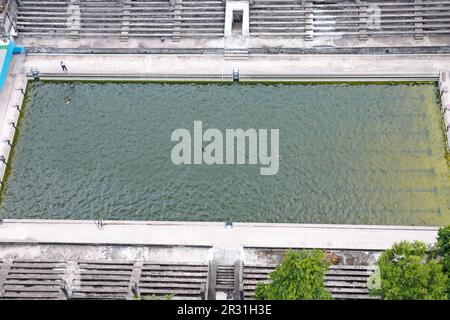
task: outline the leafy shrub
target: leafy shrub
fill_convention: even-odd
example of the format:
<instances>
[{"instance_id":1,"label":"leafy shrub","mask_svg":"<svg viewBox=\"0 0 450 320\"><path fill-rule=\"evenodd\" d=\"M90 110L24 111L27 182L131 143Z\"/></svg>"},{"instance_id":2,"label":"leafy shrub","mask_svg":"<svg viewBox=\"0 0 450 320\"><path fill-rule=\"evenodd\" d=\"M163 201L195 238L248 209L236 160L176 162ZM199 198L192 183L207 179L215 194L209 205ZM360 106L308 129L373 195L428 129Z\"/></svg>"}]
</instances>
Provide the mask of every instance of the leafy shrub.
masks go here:
<instances>
[{"instance_id":1,"label":"leafy shrub","mask_svg":"<svg viewBox=\"0 0 450 320\"><path fill-rule=\"evenodd\" d=\"M446 278L439 263L433 259L429 259L429 250L426 244L417 241L415 242L401 242L395 245L390 249L384 252L378 261L378 266L380 270L381 280L381 288L370 291L373 294L380 295L383 299L392 300L439 300L447 298L445 287Z\"/></svg>"},{"instance_id":2,"label":"leafy shrub","mask_svg":"<svg viewBox=\"0 0 450 320\"><path fill-rule=\"evenodd\" d=\"M325 260L325 252L318 250L309 250L295 251L289 250L286 254L282 263L270 275L268 284L259 283L256 288L255 298L261 300L326 300L331 299L331 295L326 289L324 283L325 274L328 268L328 264Z\"/></svg>"},{"instance_id":3,"label":"leafy shrub","mask_svg":"<svg viewBox=\"0 0 450 320\"><path fill-rule=\"evenodd\" d=\"M446 276L446 290L449 300L450 298L450 225L440 229L438 233L437 243L434 249L434 256L437 257L442 265L442 269Z\"/></svg>"}]
</instances>

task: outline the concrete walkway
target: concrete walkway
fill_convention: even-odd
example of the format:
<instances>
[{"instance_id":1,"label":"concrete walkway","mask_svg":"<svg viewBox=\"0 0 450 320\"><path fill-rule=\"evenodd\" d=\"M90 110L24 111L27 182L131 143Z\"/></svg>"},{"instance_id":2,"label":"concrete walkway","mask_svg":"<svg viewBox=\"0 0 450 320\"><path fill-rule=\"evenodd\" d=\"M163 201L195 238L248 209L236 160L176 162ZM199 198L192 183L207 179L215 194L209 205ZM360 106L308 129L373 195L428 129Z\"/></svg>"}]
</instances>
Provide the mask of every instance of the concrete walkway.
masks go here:
<instances>
[{"instance_id":1,"label":"concrete walkway","mask_svg":"<svg viewBox=\"0 0 450 320\"><path fill-rule=\"evenodd\" d=\"M234 68L239 69L241 76L257 76L262 78L281 75L288 76L297 76L305 78L318 78L322 80L331 80L335 77L339 78L352 77L393 78L398 77L439 79L439 71L446 70L450 67L450 55L251 55L248 60L225 60L222 55L91 55L33 55L27 56L26 69L30 73L30 68L34 67L44 74L63 77L69 76L126 77L143 77L156 74L181 75L214 75L230 77ZM65 62L69 71L66 75L61 71L60 64L61 60Z\"/></svg>"},{"instance_id":2,"label":"concrete walkway","mask_svg":"<svg viewBox=\"0 0 450 320\"><path fill-rule=\"evenodd\" d=\"M8 162L9 155L11 150L11 146L13 141L20 112L17 108L17 106L21 107L24 97L20 89L26 90L26 71L24 68L25 55L20 55L15 55L12 59L3 89L0 92L0 155ZM0 162L0 181L3 182L3 178L6 168L5 162Z\"/></svg>"},{"instance_id":3,"label":"concrete walkway","mask_svg":"<svg viewBox=\"0 0 450 320\"><path fill-rule=\"evenodd\" d=\"M93 221L57 220L4 220L0 227L0 244L15 243L38 244L50 243L79 244L139 245L190 246L206 246L222 248L238 248L242 247L267 248L314 248L364 250L385 250L397 242L404 240L410 241L419 240L430 244L434 243L438 229L431 227L374 226L362 225L318 225L296 224L242 223L234 223L233 227L227 229L223 223L201 222L167 222L105 221L103 228L99 229Z\"/></svg>"}]
</instances>

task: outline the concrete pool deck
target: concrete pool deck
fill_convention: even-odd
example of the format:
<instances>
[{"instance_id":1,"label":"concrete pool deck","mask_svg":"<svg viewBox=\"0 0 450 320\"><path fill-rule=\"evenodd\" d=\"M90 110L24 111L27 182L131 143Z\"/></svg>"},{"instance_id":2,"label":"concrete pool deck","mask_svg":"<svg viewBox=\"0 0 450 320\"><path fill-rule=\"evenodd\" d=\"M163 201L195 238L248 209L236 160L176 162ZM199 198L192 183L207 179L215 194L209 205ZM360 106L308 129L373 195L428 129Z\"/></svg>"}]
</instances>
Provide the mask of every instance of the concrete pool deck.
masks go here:
<instances>
[{"instance_id":1,"label":"concrete pool deck","mask_svg":"<svg viewBox=\"0 0 450 320\"><path fill-rule=\"evenodd\" d=\"M222 55L153 55L123 54L65 55L34 54L26 56L25 69L29 74L31 67L39 70L43 77L58 78L119 78L150 79L157 75L163 78L164 74L174 79L178 75L193 79L206 75L221 79L230 80L234 69L239 69L242 79L279 79L288 78L303 80L314 79L323 81L340 79L359 80L363 79L372 80L378 79L386 81L394 79L419 79L438 80L440 71L448 70L450 66L450 55L251 55L248 60L225 60ZM64 61L68 69L67 73L61 72L60 61Z\"/></svg>"},{"instance_id":2,"label":"concrete pool deck","mask_svg":"<svg viewBox=\"0 0 450 320\"><path fill-rule=\"evenodd\" d=\"M6 219L0 226L0 244L84 244L131 245L212 247L223 248L311 248L361 250L384 250L401 241L422 241L428 244L434 244L437 234L438 228L432 227L352 225L279 224L271 223L234 223L232 227L225 227L225 223L213 222L175 222L141 221L103 221L103 227L99 228L94 221L82 220L14 220Z\"/></svg>"},{"instance_id":3,"label":"concrete pool deck","mask_svg":"<svg viewBox=\"0 0 450 320\"><path fill-rule=\"evenodd\" d=\"M19 90L21 89L25 90L27 81L24 67L25 55L18 55L12 59L8 74L5 80L4 86L0 93L0 156L4 157L5 162L0 162L0 182L3 183L3 179L6 169L6 163L8 163L11 150L20 113L19 109L22 104L24 99L24 94Z\"/></svg>"}]
</instances>

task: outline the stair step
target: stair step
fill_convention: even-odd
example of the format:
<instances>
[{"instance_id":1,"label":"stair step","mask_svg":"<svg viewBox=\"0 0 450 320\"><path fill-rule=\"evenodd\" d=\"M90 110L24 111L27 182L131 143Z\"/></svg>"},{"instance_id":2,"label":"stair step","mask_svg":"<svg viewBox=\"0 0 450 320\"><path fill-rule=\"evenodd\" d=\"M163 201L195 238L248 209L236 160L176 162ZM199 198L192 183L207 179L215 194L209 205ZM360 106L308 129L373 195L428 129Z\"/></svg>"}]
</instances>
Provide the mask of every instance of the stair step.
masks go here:
<instances>
[{"instance_id":1,"label":"stair step","mask_svg":"<svg viewBox=\"0 0 450 320\"><path fill-rule=\"evenodd\" d=\"M247 60L248 58L248 50L246 49L225 49L224 54L224 59L227 60Z\"/></svg>"}]
</instances>

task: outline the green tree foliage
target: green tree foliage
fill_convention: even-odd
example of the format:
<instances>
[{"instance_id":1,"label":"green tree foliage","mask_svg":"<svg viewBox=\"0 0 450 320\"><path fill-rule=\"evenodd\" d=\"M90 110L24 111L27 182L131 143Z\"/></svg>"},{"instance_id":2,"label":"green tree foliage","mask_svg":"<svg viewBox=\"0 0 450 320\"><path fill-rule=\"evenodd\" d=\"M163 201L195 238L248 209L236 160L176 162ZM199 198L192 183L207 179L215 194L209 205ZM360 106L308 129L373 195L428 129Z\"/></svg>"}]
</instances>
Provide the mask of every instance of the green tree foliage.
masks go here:
<instances>
[{"instance_id":1,"label":"green tree foliage","mask_svg":"<svg viewBox=\"0 0 450 320\"><path fill-rule=\"evenodd\" d=\"M449 300L450 298L450 224L449 226L439 229L437 241L434 251L434 256L438 258L442 265L442 269L445 274L447 279L446 282L446 290Z\"/></svg>"},{"instance_id":2,"label":"green tree foliage","mask_svg":"<svg viewBox=\"0 0 450 320\"><path fill-rule=\"evenodd\" d=\"M380 295L383 299L390 300L441 300L447 298L445 287L446 278L443 272L440 263L433 259L429 259L429 250L426 244L419 242L402 242L394 245L391 249L384 252L378 261L378 266L380 270L381 280L381 288L372 290L372 294Z\"/></svg>"},{"instance_id":3,"label":"green tree foliage","mask_svg":"<svg viewBox=\"0 0 450 320\"><path fill-rule=\"evenodd\" d=\"M289 250L286 254L282 263L270 275L270 280L268 284L259 283L256 288L255 298L261 300L326 300L331 299L331 295L326 289L324 285L324 280L325 274L328 268L328 264L325 260L325 255L323 251L317 250L309 250L295 251Z\"/></svg>"}]
</instances>

